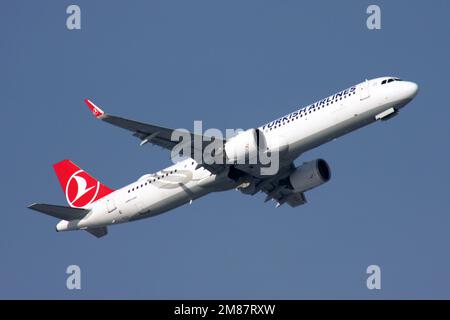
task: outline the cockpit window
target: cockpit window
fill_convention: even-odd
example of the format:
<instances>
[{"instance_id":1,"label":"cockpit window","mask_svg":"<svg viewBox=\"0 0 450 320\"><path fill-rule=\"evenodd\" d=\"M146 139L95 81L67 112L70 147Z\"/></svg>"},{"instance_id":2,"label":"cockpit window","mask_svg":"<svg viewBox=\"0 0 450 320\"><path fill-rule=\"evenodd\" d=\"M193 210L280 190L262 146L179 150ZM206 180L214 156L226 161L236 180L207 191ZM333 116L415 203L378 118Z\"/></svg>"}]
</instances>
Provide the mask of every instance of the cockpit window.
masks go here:
<instances>
[{"instance_id":1,"label":"cockpit window","mask_svg":"<svg viewBox=\"0 0 450 320\"><path fill-rule=\"evenodd\" d=\"M388 78L390 79L386 79L381 82L382 85L388 83L395 81L402 81L401 79L397 78Z\"/></svg>"}]
</instances>

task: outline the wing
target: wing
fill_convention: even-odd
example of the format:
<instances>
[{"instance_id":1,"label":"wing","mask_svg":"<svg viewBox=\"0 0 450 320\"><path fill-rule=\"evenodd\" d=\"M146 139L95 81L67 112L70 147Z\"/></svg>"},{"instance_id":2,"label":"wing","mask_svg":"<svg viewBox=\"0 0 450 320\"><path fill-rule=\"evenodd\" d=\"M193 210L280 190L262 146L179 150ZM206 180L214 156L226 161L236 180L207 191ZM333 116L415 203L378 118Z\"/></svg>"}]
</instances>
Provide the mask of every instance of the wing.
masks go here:
<instances>
[{"instance_id":1,"label":"wing","mask_svg":"<svg viewBox=\"0 0 450 320\"><path fill-rule=\"evenodd\" d=\"M88 99L85 99L85 102L92 112L95 117L103 121L127 130L133 132L133 135L141 140L140 146L149 143L154 144L169 150L173 150L174 147L179 144L179 140L172 140L173 136L190 135L190 142L198 141L202 143L190 143L190 157L195 158L196 153L202 156L204 148L217 139L216 137L206 137L181 130L168 128L136 121L108 114ZM225 165L215 164L202 164L205 168L214 173L223 169ZM221 139L219 140L224 146L225 140Z\"/></svg>"},{"instance_id":2,"label":"wing","mask_svg":"<svg viewBox=\"0 0 450 320\"><path fill-rule=\"evenodd\" d=\"M258 189L263 192L267 194L265 201L273 200L277 202L276 207L278 207L286 203L292 207L296 207L305 204L307 201L305 196L303 192L295 192L290 186L287 179L293 170L295 170L295 166L292 162L289 166L282 170L275 176L262 181Z\"/></svg>"}]
</instances>

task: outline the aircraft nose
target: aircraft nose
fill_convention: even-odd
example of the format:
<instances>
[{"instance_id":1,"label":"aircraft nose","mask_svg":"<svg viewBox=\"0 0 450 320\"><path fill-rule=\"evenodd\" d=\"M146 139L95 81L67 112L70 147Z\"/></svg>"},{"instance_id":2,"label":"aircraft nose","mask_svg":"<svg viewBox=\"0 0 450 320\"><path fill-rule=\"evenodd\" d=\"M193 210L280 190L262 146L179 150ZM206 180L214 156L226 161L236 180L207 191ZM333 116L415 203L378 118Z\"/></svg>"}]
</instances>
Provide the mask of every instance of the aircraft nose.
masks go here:
<instances>
[{"instance_id":1,"label":"aircraft nose","mask_svg":"<svg viewBox=\"0 0 450 320\"><path fill-rule=\"evenodd\" d=\"M405 81L404 84L404 91L407 98L412 99L417 95L419 88L417 84L413 82L407 81Z\"/></svg>"}]
</instances>

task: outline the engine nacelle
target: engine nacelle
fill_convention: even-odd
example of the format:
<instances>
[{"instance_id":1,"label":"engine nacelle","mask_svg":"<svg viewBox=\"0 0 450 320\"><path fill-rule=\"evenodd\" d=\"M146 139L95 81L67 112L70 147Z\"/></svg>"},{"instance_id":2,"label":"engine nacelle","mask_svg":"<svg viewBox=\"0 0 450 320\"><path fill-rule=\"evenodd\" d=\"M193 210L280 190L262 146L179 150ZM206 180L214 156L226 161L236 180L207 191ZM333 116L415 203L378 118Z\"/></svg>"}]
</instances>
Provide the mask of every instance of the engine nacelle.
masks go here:
<instances>
[{"instance_id":1,"label":"engine nacelle","mask_svg":"<svg viewBox=\"0 0 450 320\"><path fill-rule=\"evenodd\" d=\"M261 131L257 129L248 129L231 138L226 142L224 147L226 156L229 163L233 163L244 164L248 163L253 164L257 163L259 149L264 150L266 145L264 137Z\"/></svg>"},{"instance_id":2,"label":"engine nacelle","mask_svg":"<svg viewBox=\"0 0 450 320\"><path fill-rule=\"evenodd\" d=\"M326 161L322 159L317 159L312 161L304 163L295 170L289 177L289 181L295 192L304 192L319 186L326 182L330 180L331 176L331 172L329 167Z\"/></svg>"}]
</instances>

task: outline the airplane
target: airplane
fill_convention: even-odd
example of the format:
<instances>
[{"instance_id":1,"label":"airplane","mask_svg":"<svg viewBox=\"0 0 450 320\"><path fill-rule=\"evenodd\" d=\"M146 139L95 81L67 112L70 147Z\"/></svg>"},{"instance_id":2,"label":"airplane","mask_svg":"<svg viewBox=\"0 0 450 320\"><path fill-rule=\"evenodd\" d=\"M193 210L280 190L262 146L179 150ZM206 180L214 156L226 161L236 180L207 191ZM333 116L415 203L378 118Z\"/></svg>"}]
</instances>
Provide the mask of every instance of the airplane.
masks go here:
<instances>
[{"instance_id":1,"label":"airplane","mask_svg":"<svg viewBox=\"0 0 450 320\"><path fill-rule=\"evenodd\" d=\"M418 94L418 84L388 76L364 81L304 107L262 126L243 131L230 138L219 140L225 146L216 150L219 156L230 161L219 163L205 163L192 156L197 150L205 150L211 141L203 137L200 144L189 144L190 154L180 161L167 168L152 174L145 174L136 181L116 190L108 187L69 160L63 160L53 165L69 206L34 203L29 208L60 219L55 231L84 230L99 238L108 234L107 226L138 220L158 215L193 201L212 192L236 189L245 194L254 195L260 192L267 194L265 201L274 200L277 207L286 203L293 208L307 203L305 193L329 181L331 177L331 171L327 162L322 159L311 160L296 167L293 162L303 153L355 130L380 120L384 121L392 118ZM177 130L131 120L108 114L90 100L84 101L97 119L130 131L141 140L140 145L149 143L171 150L179 143L171 138ZM252 151L269 154L276 151L279 157L277 170L273 174L261 175L263 164L235 161L244 158L248 160ZM191 138L198 138L198 134L188 133Z\"/></svg>"}]
</instances>

